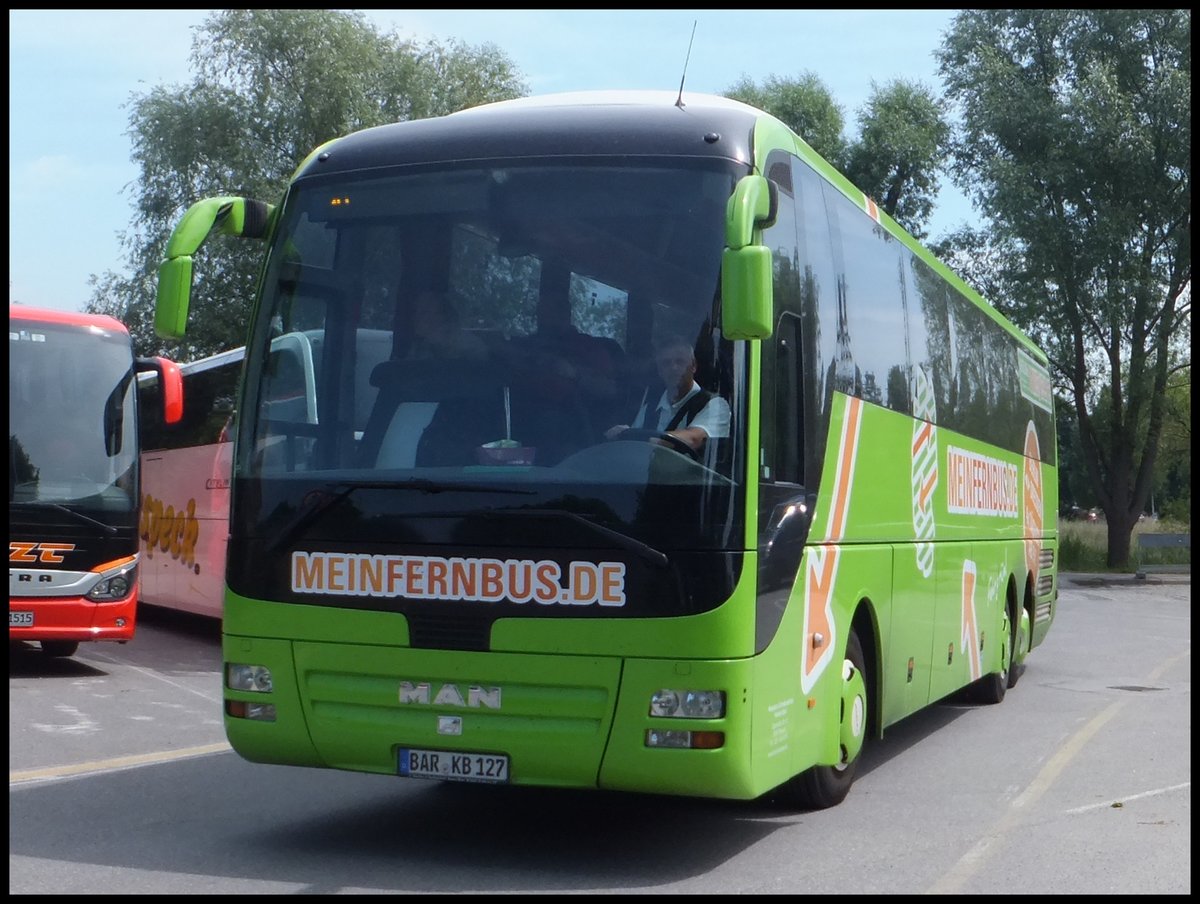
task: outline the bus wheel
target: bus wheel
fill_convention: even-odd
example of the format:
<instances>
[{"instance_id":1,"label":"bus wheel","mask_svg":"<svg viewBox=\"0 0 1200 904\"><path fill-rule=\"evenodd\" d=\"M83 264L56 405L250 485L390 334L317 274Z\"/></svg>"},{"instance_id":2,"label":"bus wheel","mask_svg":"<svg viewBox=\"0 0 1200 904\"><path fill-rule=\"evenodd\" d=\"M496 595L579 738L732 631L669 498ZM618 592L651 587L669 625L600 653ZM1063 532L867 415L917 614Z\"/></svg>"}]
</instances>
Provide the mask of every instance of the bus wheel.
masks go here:
<instances>
[{"instance_id":1,"label":"bus wheel","mask_svg":"<svg viewBox=\"0 0 1200 904\"><path fill-rule=\"evenodd\" d=\"M69 657L75 654L80 644L75 641L40 641L41 651L48 657Z\"/></svg>"},{"instance_id":2,"label":"bus wheel","mask_svg":"<svg viewBox=\"0 0 1200 904\"><path fill-rule=\"evenodd\" d=\"M812 809L825 809L841 803L847 795L854 780L861 757L868 725L868 700L864 658L857 634L852 629L848 637L842 672L843 677L840 721L840 738L841 762L832 766L815 766L798 775L785 785L783 790L789 803Z\"/></svg>"},{"instance_id":3,"label":"bus wheel","mask_svg":"<svg viewBox=\"0 0 1200 904\"><path fill-rule=\"evenodd\" d=\"M1028 610L1022 607L1015 625L1016 629L1014 634L1013 649L1008 678L1008 688L1013 689L1025 668L1024 658L1028 651L1030 632L1030 620Z\"/></svg>"},{"instance_id":4,"label":"bus wheel","mask_svg":"<svg viewBox=\"0 0 1200 904\"><path fill-rule=\"evenodd\" d=\"M978 703L991 705L1002 702L1008 689L1015 681L1010 681L1010 676L1013 672L1014 666L1015 624L1011 608L1006 607L1002 627L1003 648L1001 655L1001 667L999 671L985 676L977 681L971 688L973 699Z\"/></svg>"}]
</instances>

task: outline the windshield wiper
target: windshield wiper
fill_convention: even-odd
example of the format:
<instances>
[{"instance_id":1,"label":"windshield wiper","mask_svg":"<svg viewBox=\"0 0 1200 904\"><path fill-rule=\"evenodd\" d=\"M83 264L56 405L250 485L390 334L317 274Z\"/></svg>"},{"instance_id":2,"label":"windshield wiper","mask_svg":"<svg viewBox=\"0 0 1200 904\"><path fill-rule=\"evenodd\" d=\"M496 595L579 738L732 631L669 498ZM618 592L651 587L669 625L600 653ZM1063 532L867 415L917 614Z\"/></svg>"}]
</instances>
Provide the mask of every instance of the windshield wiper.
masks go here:
<instances>
[{"instance_id":1,"label":"windshield wiper","mask_svg":"<svg viewBox=\"0 0 1200 904\"><path fill-rule=\"evenodd\" d=\"M529 509L507 509L496 511L478 512L479 517L504 518L512 516L566 519L582 526L591 532L605 538L618 547L637 554L650 563L662 567L668 567L669 560L666 554L643 542L620 532L606 527L576 513L563 510Z\"/></svg>"},{"instance_id":2,"label":"windshield wiper","mask_svg":"<svg viewBox=\"0 0 1200 904\"><path fill-rule=\"evenodd\" d=\"M29 500L31 501L14 501L14 505L24 505L35 508L47 508L62 512L84 522L101 528L108 534L114 534L118 532L118 528L111 524L103 522L81 512L59 503L43 501Z\"/></svg>"},{"instance_id":3,"label":"windshield wiper","mask_svg":"<svg viewBox=\"0 0 1200 904\"><path fill-rule=\"evenodd\" d=\"M466 492L533 495L534 490L500 487L492 485L435 481L424 478L412 478L402 481L369 481L328 483L319 489L306 494L305 498L313 500L302 507L267 547L267 553L275 553L292 542L298 534L316 521L333 507L358 489L410 490L430 494L459 491Z\"/></svg>"}]
</instances>

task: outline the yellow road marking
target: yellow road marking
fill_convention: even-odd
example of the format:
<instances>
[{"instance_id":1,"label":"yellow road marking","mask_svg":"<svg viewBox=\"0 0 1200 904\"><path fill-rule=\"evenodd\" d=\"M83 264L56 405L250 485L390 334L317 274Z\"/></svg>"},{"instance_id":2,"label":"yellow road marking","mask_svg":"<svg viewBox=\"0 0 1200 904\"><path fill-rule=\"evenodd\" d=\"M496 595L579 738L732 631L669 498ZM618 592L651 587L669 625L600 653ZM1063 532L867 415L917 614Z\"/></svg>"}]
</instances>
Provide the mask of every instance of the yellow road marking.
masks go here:
<instances>
[{"instance_id":1,"label":"yellow road marking","mask_svg":"<svg viewBox=\"0 0 1200 904\"><path fill-rule=\"evenodd\" d=\"M227 741L204 746L146 754L126 756L71 765L10 772L10 785L30 781L62 778L77 775L118 770L137 766L162 763L232 750Z\"/></svg>"},{"instance_id":2,"label":"yellow road marking","mask_svg":"<svg viewBox=\"0 0 1200 904\"><path fill-rule=\"evenodd\" d=\"M1013 802L1009 810L990 831L959 859L957 863L929 889L928 894L949 894L960 892L967 882L994 853L999 842L1003 842L1015 831L1028 808L1044 795L1067 766L1101 728L1122 710L1132 699L1125 696L1108 706L1072 737L1054 754L1030 784ZM1175 663L1190 656L1190 651L1163 662L1147 679L1148 684L1154 682Z\"/></svg>"}]
</instances>

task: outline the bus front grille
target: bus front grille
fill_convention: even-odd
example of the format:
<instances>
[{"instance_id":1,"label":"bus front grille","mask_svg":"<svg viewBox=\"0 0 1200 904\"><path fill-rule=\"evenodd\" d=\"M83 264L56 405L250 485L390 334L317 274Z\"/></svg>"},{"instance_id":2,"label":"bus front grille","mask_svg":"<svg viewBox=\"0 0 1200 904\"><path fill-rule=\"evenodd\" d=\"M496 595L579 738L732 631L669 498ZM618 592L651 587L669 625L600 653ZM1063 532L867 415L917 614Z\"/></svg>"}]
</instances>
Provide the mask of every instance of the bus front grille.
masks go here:
<instances>
[{"instance_id":1,"label":"bus front grille","mask_svg":"<svg viewBox=\"0 0 1200 904\"><path fill-rule=\"evenodd\" d=\"M487 651L490 646L491 619L472 618L459 615L451 616L442 616L422 614L408 614L410 646L414 648L473 651Z\"/></svg>"}]
</instances>

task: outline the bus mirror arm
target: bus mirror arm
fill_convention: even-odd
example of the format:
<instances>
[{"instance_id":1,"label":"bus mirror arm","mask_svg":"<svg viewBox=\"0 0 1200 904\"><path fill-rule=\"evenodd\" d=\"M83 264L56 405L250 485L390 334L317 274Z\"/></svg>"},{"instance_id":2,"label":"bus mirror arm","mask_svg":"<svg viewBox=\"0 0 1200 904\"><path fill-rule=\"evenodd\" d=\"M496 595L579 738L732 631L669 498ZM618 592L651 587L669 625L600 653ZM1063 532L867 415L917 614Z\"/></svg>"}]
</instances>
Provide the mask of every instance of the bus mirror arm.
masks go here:
<instances>
[{"instance_id":1,"label":"bus mirror arm","mask_svg":"<svg viewBox=\"0 0 1200 904\"><path fill-rule=\"evenodd\" d=\"M753 243L756 238L761 238L761 230L774 224L778 209L778 190L775 183L759 175L747 175L739 181L727 204L726 217L726 247L732 250L739 250Z\"/></svg>"},{"instance_id":2,"label":"bus mirror arm","mask_svg":"<svg viewBox=\"0 0 1200 904\"><path fill-rule=\"evenodd\" d=\"M721 319L723 332L728 339L765 339L771 335L773 302L772 291L773 266L770 250L761 244L761 230L774 222L778 207L778 191L774 183L759 175L752 174L741 178L727 203L726 218L726 247L723 253L721 277Z\"/></svg>"},{"instance_id":3,"label":"bus mirror arm","mask_svg":"<svg viewBox=\"0 0 1200 904\"><path fill-rule=\"evenodd\" d=\"M250 238L265 238L274 208L265 202L239 197L223 196L204 199L193 204L185 213L173 231L167 243L165 254L167 260L194 254L211 234L222 234Z\"/></svg>"}]
</instances>

